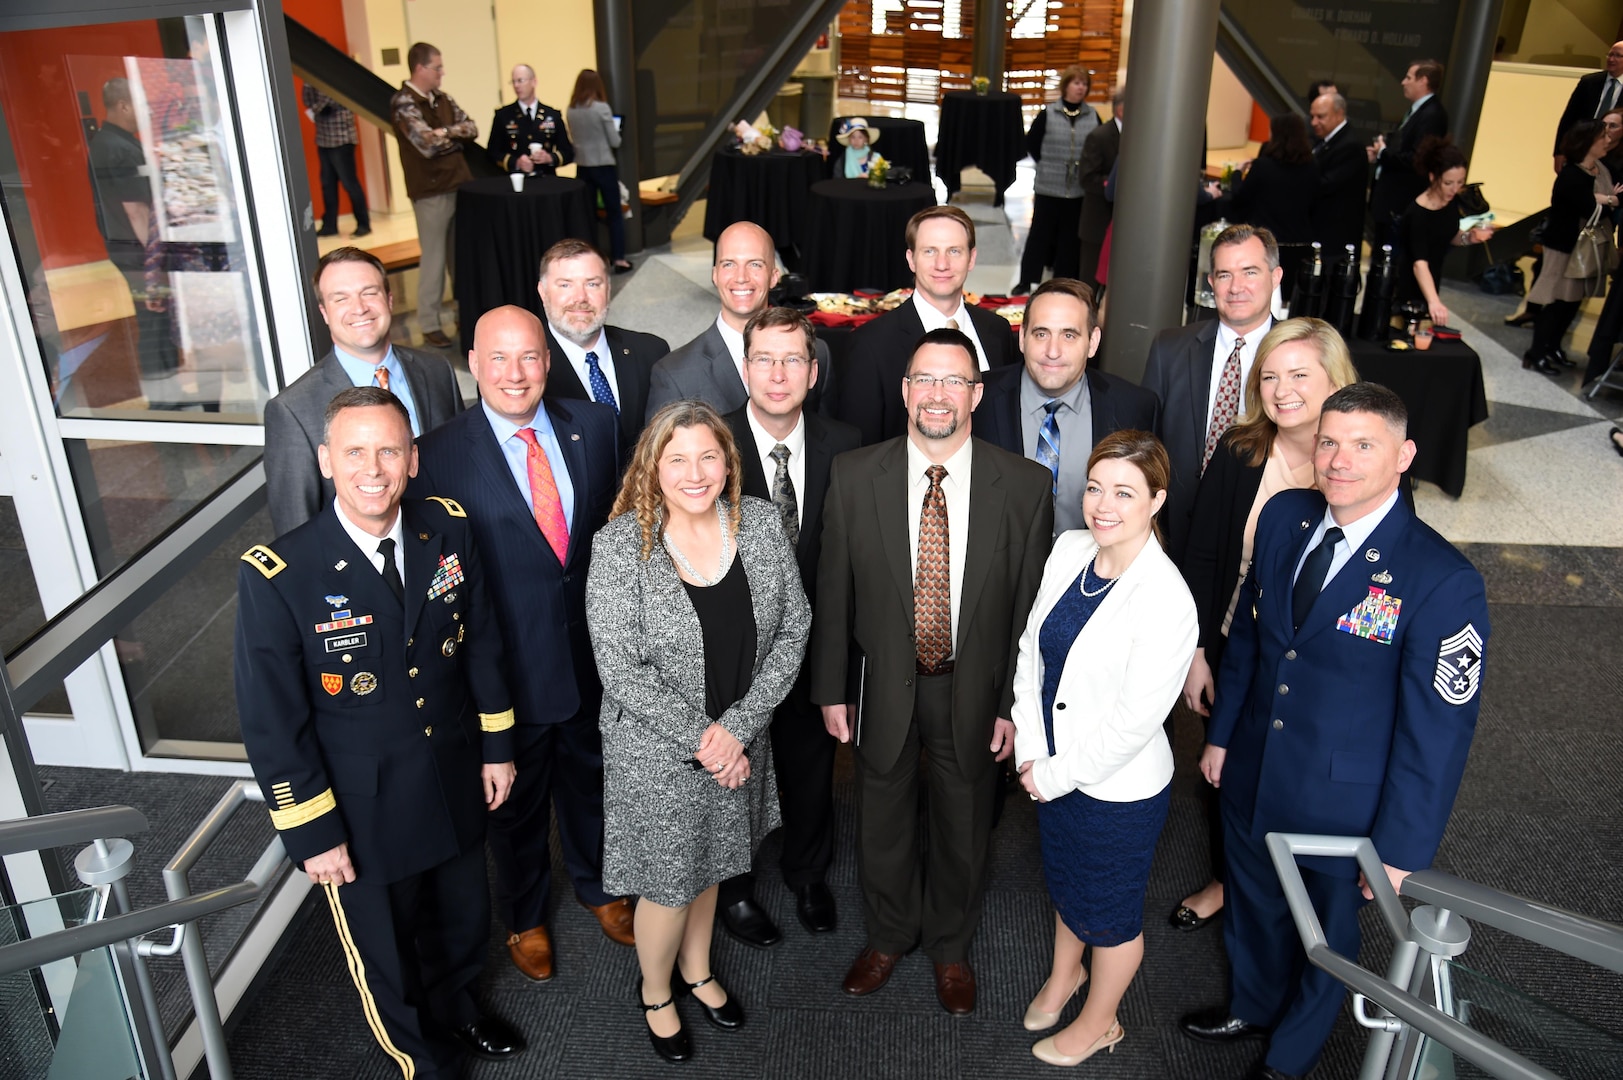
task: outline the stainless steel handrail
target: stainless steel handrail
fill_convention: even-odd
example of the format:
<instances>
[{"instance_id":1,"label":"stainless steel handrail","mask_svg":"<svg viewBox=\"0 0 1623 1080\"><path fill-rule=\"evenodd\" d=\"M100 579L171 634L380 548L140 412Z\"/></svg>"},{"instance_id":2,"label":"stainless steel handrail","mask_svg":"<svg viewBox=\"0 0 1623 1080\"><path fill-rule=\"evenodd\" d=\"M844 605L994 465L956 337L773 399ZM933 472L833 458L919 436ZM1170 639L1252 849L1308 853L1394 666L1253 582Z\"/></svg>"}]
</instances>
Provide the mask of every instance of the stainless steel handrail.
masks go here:
<instances>
[{"instance_id":1,"label":"stainless steel handrail","mask_svg":"<svg viewBox=\"0 0 1623 1080\"><path fill-rule=\"evenodd\" d=\"M0 856L87 843L97 840L144 832L150 827L146 819L139 811L127 806L113 805L46 814L38 816L0 821Z\"/></svg>"},{"instance_id":2,"label":"stainless steel handrail","mask_svg":"<svg viewBox=\"0 0 1623 1080\"><path fill-rule=\"evenodd\" d=\"M1623 973L1623 927L1512 894L1492 889L1434 869L1413 873L1404 881L1403 894L1614 972Z\"/></svg>"}]
</instances>

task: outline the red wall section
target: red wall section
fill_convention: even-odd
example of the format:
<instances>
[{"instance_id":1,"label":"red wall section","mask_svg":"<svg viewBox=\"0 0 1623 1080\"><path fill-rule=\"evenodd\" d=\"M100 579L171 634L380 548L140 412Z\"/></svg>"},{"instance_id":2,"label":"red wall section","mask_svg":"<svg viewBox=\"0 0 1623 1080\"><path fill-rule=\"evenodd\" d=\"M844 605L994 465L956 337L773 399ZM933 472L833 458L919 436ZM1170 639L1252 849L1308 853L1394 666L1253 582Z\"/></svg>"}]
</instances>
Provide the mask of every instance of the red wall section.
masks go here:
<instances>
[{"instance_id":1,"label":"red wall section","mask_svg":"<svg viewBox=\"0 0 1623 1080\"><path fill-rule=\"evenodd\" d=\"M341 51L348 52L346 32L341 5L328 0L283 0L282 8L285 13ZM319 158L315 151L314 124L304 115L302 102L303 80L295 76L294 82L307 175L318 226L323 207L319 179ZM349 197L339 187L340 212L352 212ZM360 173L359 151L357 147L357 172Z\"/></svg>"},{"instance_id":2,"label":"red wall section","mask_svg":"<svg viewBox=\"0 0 1623 1080\"><path fill-rule=\"evenodd\" d=\"M1266 142L1270 137L1271 120L1260 104L1253 101L1252 113L1248 136L1251 141Z\"/></svg>"},{"instance_id":3,"label":"red wall section","mask_svg":"<svg viewBox=\"0 0 1623 1080\"><path fill-rule=\"evenodd\" d=\"M78 92L85 92L98 123L102 122L101 83L125 75L123 56L161 57L163 53L154 21L9 32L0 36L0 109L4 109L19 167L24 199L46 270L106 259L106 251L96 226L94 204L88 172L87 137L80 118Z\"/></svg>"}]
</instances>

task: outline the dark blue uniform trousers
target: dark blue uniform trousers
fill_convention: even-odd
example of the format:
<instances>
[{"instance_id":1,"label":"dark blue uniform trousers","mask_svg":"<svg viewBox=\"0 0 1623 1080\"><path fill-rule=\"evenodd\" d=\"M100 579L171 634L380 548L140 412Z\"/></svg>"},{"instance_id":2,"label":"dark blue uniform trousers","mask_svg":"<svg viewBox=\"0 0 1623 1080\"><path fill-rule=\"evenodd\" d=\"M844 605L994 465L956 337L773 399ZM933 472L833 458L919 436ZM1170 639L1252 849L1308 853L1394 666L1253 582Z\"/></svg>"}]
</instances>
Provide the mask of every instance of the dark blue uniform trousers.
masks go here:
<instances>
[{"instance_id":1,"label":"dark blue uniform trousers","mask_svg":"<svg viewBox=\"0 0 1623 1080\"><path fill-rule=\"evenodd\" d=\"M1314 1067L1334 1024L1346 991L1342 983L1308 962L1275 869L1264 842L1234 824L1237 815L1224 806L1223 819L1227 873L1223 927L1224 941L1231 965L1231 1016L1272 1029L1265 1064L1288 1074L1305 1075ZM1332 950L1356 960L1360 944L1358 913L1364 900L1355 880L1302 867L1303 879Z\"/></svg>"},{"instance_id":2,"label":"dark blue uniform trousers","mask_svg":"<svg viewBox=\"0 0 1623 1080\"><path fill-rule=\"evenodd\" d=\"M389 884L368 884L363 879L343 886L324 886L347 965L360 995L364 1017L380 1045L406 1080L455 1080L463 1053L452 1032L480 1018L473 995L488 948L490 911L483 845L476 846L423 872Z\"/></svg>"}]
</instances>

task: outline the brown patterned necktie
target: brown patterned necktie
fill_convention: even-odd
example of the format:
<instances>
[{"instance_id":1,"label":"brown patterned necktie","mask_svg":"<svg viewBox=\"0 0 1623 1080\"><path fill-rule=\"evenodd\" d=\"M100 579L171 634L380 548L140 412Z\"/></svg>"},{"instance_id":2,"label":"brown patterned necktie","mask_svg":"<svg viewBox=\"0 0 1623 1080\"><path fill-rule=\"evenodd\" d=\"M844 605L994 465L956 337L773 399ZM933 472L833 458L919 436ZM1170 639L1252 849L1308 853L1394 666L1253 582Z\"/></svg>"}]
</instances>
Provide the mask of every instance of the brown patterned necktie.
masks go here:
<instances>
[{"instance_id":1,"label":"brown patterned necktie","mask_svg":"<svg viewBox=\"0 0 1623 1080\"><path fill-rule=\"evenodd\" d=\"M389 372L381 363L374 368L374 385L385 390L389 390Z\"/></svg>"},{"instance_id":2,"label":"brown patterned necktie","mask_svg":"<svg viewBox=\"0 0 1623 1080\"><path fill-rule=\"evenodd\" d=\"M1233 350L1226 361L1221 373L1204 446L1201 468L1203 474L1222 436L1233 423L1237 415L1241 392L1241 354L1245 339L1238 336Z\"/></svg>"},{"instance_id":3,"label":"brown patterned necktie","mask_svg":"<svg viewBox=\"0 0 1623 1080\"><path fill-rule=\"evenodd\" d=\"M930 484L923 500L919 528L915 584L915 628L916 658L920 671L932 673L947 660L952 651L950 593L950 542L947 511L941 480L947 473L943 465L933 465L926 469Z\"/></svg>"}]
</instances>

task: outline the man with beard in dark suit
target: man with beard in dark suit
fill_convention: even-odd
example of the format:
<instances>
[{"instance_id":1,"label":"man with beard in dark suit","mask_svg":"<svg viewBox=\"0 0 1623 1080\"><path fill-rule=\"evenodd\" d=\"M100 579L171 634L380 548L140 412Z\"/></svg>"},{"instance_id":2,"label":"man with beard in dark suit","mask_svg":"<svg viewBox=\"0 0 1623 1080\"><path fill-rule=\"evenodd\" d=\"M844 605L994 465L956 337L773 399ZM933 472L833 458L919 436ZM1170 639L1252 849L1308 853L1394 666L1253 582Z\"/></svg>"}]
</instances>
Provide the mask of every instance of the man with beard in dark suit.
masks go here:
<instances>
[{"instance_id":1,"label":"man with beard in dark suit","mask_svg":"<svg viewBox=\"0 0 1623 1080\"><path fill-rule=\"evenodd\" d=\"M805 594L815 606L822 527L822 509L834 456L861 446L856 429L806 409L807 396L820 377L813 326L802 314L788 308L765 308L751 317L744 327L745 377L749 397L745 405L725 417L735 437L743 466L743 494L774 502L795 547ZM780 863L786 885L795 893L798 918L809 933L828 933L836 928L836 909L825 879L833 854L832 781L835 745L809 695L809 671L806 667L772 718L771 739L783 821L783 846ZM724 929L746 944L766 948L782 938L766 912L754 901L752 873L722 881L717 907Z\"/></svg>"},{"instance_id":2,"label":"man with beard in dark suit","mask_svg":"<svg viewBox=\"0 0 1623 1080\"><path fill-rule=\"evenodd\" d=\"M1337 92L1316 97L1310 107L1310 124L1317 141L1312 149L1320 184L1310 212L1312 239L1320 243L1326 266L1351 243L1356 250L1362 241L1365 202L1368 185L1369 164L1365 150L1347 124L1346 99ZM1294 283L1286 281L1285 286L1288 290Z\"/></svg>"}]
</instances>

